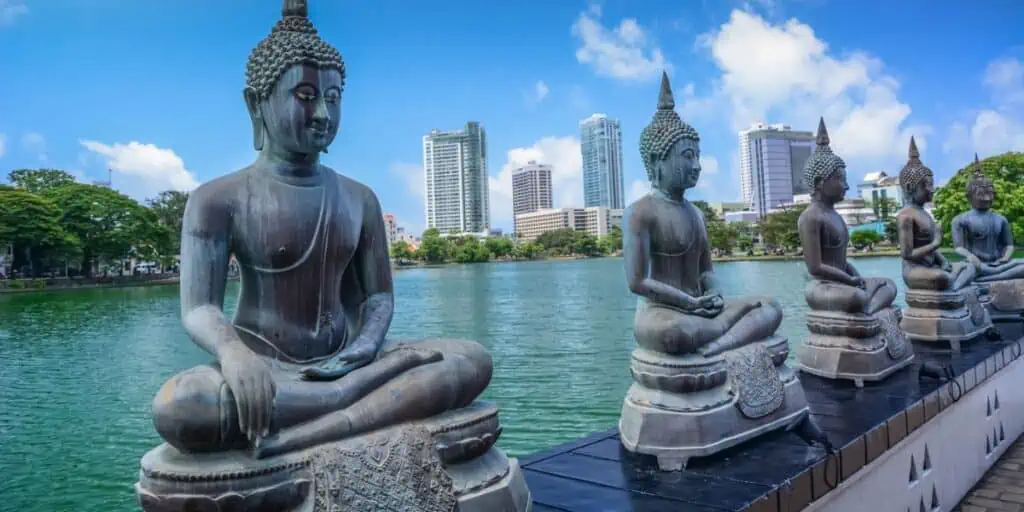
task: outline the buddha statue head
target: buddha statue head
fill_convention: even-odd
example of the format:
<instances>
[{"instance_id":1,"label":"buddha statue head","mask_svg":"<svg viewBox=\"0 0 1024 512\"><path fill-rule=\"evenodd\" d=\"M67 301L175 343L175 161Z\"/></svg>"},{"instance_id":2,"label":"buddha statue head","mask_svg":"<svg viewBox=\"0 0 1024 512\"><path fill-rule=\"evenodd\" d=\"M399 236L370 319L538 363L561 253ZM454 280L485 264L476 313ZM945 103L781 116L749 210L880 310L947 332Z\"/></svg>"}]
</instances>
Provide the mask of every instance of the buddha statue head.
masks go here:
<instances>
[{"instance_id":1,"label":"buddha statue head","mask_svg":"<svg viewBox=\"0 0 1024 512\"><path fill-rule=\"evenodd\" d=\"M281 20L276 23L270 34L253 49L247 63L244 97L252 123L254 147L257 151L267 150L285 158L297 156L314 156L327 150L339 128L342 92L345 78L345 67L339 51L321 39L309 18L307 0L285 0Z\"/></svg>"},{"instance_id":2,"label":"buddha statue head","mask_svg":"<svg viewBox=\"0 0 1024 512\"><path fill-rule=\"evenodd\" d=\"M992 206L995 195L993 182L984 173L977 154L975 154L972 175L967 184L967 195L972 208L982 211L988 211Z\"/></svg>"},{"instance_id":3,"label":"buddha statue head","mask_svg":"<svg viewBox=\"0 0 1024 512\"><path fill-rule=\"evenodd\" d=\"M830 139L823 118L820 118L816 139L816 148L811 157L807 160L804 171L804 178L813 198L833 204L843 199L848 188L846 177L846 165L842 158L835 154L830 147Z\"/></svg>"},{"instance_id":4,"label":"buddha statue head","mask_svg":"<svg viewBox=\"0 0 1024 512\"><path fill-rule=\"evenodd\" d=\"M684 122L674 110L675 105L667 73L663 73L657 109L651 121L642 131L639 144L640 153L650 181L655 188L671 196L680 196L685 190L696 186L701 170L700 162L699 135L693 127Z\"/></svg>"},{"instance_id":5,"label":"buddha statue head","mask_svg":"<svg viewBox=\"0 0 1024 512\"><path fill-rule=\"evenodd\" d=\"M899 173L899 182L905 197L916 205L922 206L931 201L933 195L934 175L932 171L921 162L919 152L913 135L910 140L908 155L908 161Z\"/></svg>"}]
</instances>

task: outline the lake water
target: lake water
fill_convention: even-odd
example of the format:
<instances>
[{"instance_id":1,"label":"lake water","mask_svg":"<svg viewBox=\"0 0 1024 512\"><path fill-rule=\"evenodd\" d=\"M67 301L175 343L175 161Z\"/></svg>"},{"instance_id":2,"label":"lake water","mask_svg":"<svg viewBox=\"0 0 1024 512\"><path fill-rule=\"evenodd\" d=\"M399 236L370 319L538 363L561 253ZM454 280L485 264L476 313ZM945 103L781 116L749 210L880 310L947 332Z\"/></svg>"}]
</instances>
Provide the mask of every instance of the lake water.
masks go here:
<instances>
[{"instance_id":1,"label":"lake water","mask_svg":"<svg viewBox=\"0 0 1024 512\"><path fill-rule=\"evenodd\" d=\"M0 295L0 511L137 511L133 488L141 455L160 442L149 417L150 400L164 381L181 370L210 361L207 355L191 343L180 324L177 287L161 287L95 290L45 294ZM592 260L502 263L405 270L395 273L396 311L390 334L403 338L457 337L478 340L491 351L495 364L494 378L483 398L499 403L504 431L498 445L513 455L522 455L615 425L630 378L627 359L634 345L631 330L635 299L626 288L621 258ZM726 262L715 266L726 297L741 295L772 295L783 304L786 316L779 332L797 344L805 332L803 289L807 276L801 261ZM892 277L903 292L898 258L866 258L854 260L862 274Z\"/></svg>"}]
</instances>

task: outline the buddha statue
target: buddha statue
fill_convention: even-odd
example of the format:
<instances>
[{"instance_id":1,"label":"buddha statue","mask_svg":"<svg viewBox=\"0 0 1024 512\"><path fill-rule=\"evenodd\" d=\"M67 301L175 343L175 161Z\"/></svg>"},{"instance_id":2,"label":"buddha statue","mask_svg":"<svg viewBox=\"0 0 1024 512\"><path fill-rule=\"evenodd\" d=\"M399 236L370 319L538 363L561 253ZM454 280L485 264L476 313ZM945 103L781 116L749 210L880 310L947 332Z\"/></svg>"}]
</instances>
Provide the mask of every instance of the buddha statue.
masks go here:
<instances>
[{"instance_id":1,"label":"buddha statue","mask_svg":"<svg viewBox=\"0 0 1024 512\"><path fill-rule=\"evenodd\" d=\"M805 164L805 181L811 193L812 203L799 217L798 226L805 264L812 279L806 286L805 297L811 310L806 317L810 335L796 353L800 370L826 378L852 380L859 388L866 381L877 381L908 365L913 359L913 351L899 327L899 312L892 305L898 291L893 280L877 277L863 278L847 258L849 233L845 220L835 211L835 204L843 199L848 188L845 161L832 151L826 126L822 117L819 122L815 151Z\"/></svg>"},{"instance_id":2,"label":"buddha statue","mask_svg":"<svg viewBox=\"0 0 1024 512\"><path fill-rule=\"evenodd\" d=\"M905 205L897 215L897 221L903 278L907 287L906 298L908 306L900 325L909 338L915 341L948 343L957 352L961 342L974 338L992 328L991 320L979 301L979 291L973 283L978 271L973 265L960 263L952 264L941 254L942 232L932 217L923 207L933 199L934 173L923 164L913 136L910 141L908 161L898 175Z\"/></svg>"},{"instance_id":3,"label":"buddha statue","mask_svg":"<svg viewBox=\"0 0 1024 512\"><path fill-rule=\"evenodd\" d=\"M475 401L491 380L492 360L485 348L475 342L454 340L400 341L386 338L394 310L393 286L382 210L374 193L366 186L319 163L338 132L346 69L339 51L321 39L309 19L306 0L285 0L282 18L249 57L244 98L251 119L257 160L247 167L204 184L190 195L184 215L181 250L181 314L185 330L195 343L210 354L215 362L180 372L164 384L152 403L155 428L167 443L144 456L138 491L145 510L188 510L204 501L215 509L226 501L245 500L244 510L407 510L450 510L457 502L460 510L525 510L530 498L516 462L492 446L500 433L495 406ZM241 284L234 318L223 312L229 258L238 261Z\"/></svg>"},{"instance_id":4,"label":"buddha statue","mask_svg":"<svg viewBox=\"0 0 1024 512\"><path fill-rule=\"evenodd\" d=\"M663 74L657 112L641 134L639 150L654 191L627 207L623 221L625 267L629 290L638 296L633 333L639 347L632 353L631 370L634 382L625 399L619 427L623 444L629 451L656 456L662 470L680 470L691 457L707 456L768 431L793 426L807 416L807 404L794 373L783 364L788 354L786 339L773 335L783 319L780 303L770 298L724 298L715 279L706 229L701 211L684 197L685 192L696 185L701 171L699 135L695 129L681 120L675 110L668 76Z\"/></svg>"},{"instance_id":5,"label":"buddha statue","mask_svg":"<svg viewBox=\"0 0 1024 512\"><path fill-rule=\"evenodd\" d=\"M952 223L952 237L956 252L962 256L977 270L976 282L987 287L986 305L993 320L1001 330L1009 329L1020 323L1024 305L1024 260L1012 258L1015 249L1012 230L1006 218L1002 215L991 210L995 196L994 184L984 173L976 153L972 175L967 184L967 196L972 209L955 217ZM1019 333L1013 333L1011 337L1016 338Z\"/></svg>"}]
</instances>

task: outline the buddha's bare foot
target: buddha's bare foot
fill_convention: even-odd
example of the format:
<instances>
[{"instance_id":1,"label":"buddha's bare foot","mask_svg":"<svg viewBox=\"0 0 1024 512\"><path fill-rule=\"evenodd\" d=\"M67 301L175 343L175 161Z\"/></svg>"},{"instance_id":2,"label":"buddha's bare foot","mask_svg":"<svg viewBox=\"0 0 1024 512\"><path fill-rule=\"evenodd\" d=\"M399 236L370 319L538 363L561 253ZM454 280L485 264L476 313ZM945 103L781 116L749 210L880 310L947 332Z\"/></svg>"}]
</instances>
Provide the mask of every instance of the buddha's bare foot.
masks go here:
<instances>
[{"instance_id":1,"label":"buddha's bare foot","mask_svg":"<svg viewBox=\"0 0 1024 512\"><path fill-rule=\"evenodd\" d=\"M352 429L352 422L345 411L338 411L313 421L282 430L271 436L258 439L252 448L252 456L257 459L263 459L311 447L329 440L341 440L348 436ZM311 440L322 440L316 443Z\"/></svg>"}]
</instances>

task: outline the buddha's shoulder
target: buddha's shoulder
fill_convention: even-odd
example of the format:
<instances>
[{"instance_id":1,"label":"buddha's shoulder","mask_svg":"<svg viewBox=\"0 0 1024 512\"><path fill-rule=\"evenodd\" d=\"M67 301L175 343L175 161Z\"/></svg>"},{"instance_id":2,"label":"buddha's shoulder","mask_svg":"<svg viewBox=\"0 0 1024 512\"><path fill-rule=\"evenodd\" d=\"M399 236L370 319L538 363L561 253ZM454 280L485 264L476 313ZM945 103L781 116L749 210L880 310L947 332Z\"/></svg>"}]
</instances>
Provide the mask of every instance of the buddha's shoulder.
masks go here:
<instances>
[{"instance_id":1,"label":"buddha's shoulder","mask_svg":"<svg viewBox=\"0 0 1024 512\"><path fill-rule=\"evenodd\" d=\"M328 172L328 175L333 177L339 189L347 193L360 197L366 202L371 203L377 200L376 195L370 187L352 178L337 172L328 167L324 166L324 170Z\"/></svg>"},{"instance_id":2,"label":"buddha's shoulder","mask_svg":"<svg viewBox=\"0 0 1024 512\"><path fill-rule=\"evenodd\" d=\"M200 185L189 193L188 204L191 208L196 208L208 211L229 208L233 204L239 190L243 190L248 176L248 167L237 171L220 176Z\"/></svg>"}]
</instances>

